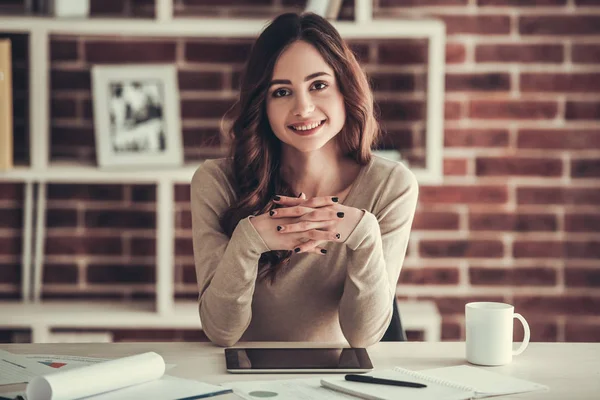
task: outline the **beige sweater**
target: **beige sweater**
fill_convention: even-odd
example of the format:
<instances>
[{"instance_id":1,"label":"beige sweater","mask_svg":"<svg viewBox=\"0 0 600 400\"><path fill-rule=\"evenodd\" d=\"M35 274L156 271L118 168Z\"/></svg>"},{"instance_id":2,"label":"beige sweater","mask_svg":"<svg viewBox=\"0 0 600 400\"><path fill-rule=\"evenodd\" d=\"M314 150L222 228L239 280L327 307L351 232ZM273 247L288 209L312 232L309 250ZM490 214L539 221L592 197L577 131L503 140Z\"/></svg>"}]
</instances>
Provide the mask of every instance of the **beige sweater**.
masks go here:
<instances>
[{"instance_id":1,"label":"beige sweater","mask_svg":"<svg viewBox=\"0 0 600 400\"><path fill-rule=\"evenodd\" d=\"M366 211L354 230L343 243L329 242L323 245L329 252L325 255L302 253L292 255L290 263L273 284L266 280L257 281L258 261L262 253L270 250L247 218L240 221L230 239L219 226L219 217L235 200L231 170L227 159L209 160L203 163L194 174L191 185L191 204L194 254L199 294L199 311L203 330L211 341L222 346L230 346L239 341L305 341L347 343L354 347L364 347L380 341L391 320L393 298L406 251L418 195L418 186L414 175L403 164L374 156L369 164L363 167L343 204Z\"/></svg>"}]
</instances>

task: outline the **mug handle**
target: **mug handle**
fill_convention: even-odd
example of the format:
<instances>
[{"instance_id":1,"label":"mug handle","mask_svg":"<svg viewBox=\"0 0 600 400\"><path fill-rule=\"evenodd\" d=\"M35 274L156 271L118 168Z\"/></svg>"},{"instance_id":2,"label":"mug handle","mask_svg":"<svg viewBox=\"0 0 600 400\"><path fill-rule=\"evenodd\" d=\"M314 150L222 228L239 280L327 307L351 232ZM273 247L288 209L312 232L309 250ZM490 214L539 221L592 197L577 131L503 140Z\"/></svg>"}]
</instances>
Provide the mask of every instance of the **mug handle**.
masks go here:
<instances>
[{"instance_id":1,"label":"mug handle","mask_svg":"<svg viewBox=\"0 0 600 400\"><path fill-rule=\"evenodd\" d=\"M518 355L522 353L527 347L529 343L530 337L530 329L528 324L524 317L520 314L518 313L514 313L513 318L517 318L522 324L524 329L524 337L523 341L520 346L517 350L513 350L513 355Z\"/></svg>"}]
</instances>

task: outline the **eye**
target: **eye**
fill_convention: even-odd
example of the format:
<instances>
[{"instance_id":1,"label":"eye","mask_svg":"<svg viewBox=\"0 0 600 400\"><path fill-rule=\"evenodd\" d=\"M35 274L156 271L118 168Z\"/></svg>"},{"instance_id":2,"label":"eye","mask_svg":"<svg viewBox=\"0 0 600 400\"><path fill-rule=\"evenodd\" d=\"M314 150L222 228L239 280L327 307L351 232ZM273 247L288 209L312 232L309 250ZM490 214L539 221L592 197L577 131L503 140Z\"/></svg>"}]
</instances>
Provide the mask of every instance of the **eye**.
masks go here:
<instances>
[{"instance_id":1,"label":"eye","mask_svg":"<svg viewBox=\"0 0 600 400\"><path fill-rule=\"evenodd\" d=\"M289 90L281 88L282 89L278 89L274 91L273 90L272 96L276 98L286 96L288 93L289 95Z\"/></svg>"},{"instance_id":2,"label":"eye","mask_svg":"<svg viewBox=\"0 0 600 400\"><path fill-rule=\"evenodd\" d=\"M316 90L320 91L325 89L329 86L326 82L322 81L318 81L314 83L313 86Z\"/></svg>"}]
</instances>

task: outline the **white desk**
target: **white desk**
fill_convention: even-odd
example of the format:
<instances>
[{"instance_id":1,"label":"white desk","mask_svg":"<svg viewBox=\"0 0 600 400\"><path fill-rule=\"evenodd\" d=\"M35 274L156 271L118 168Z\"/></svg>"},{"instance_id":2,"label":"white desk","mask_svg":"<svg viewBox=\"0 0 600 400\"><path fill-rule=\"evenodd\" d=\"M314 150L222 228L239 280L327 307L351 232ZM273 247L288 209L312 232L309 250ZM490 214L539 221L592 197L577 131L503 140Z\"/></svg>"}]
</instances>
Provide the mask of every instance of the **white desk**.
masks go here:
<instances>
[{"instance_id":1,"label":"white desk","mask_svg":"<svg viewBox=\"0 0 600 400\"><path fill-rule=\"evenodd\" d=\"M600 399L600 343L530 343L528 349L506 366L489 368L496 372L534 381L549 386L551 391L499 397L497 399ZM217 347L209 343L124 343L108 344L0 344L0 348L15 353L74 355L113 358L154 351L162 355L166 363L177 364L168 374L217 384L222 382L240 380L275 379L295 378L310 375L259 375L229 374L225 371L223 348ZM465 347L463 342L415 342L393 343L388 342L375 345L368 349L376 369L399 366L415 370L464 364ZM302 346L302 344L279 343L273 344L261 343L239 345L283 347L293 345ZM0 386L0 393L22 389L24 385ZM222 396L215 399L225 400L230 396Z\"/></svg>"}]
</instances>

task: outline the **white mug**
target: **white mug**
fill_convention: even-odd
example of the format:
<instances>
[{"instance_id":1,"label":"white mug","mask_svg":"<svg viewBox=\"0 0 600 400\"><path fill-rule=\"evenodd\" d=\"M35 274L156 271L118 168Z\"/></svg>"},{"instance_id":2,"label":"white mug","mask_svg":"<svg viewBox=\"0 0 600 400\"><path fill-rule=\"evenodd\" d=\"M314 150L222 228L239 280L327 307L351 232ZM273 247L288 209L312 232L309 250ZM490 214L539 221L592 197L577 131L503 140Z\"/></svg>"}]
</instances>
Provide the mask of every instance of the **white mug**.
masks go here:
<instances>
[{"instance_id":1,"label":"white mug","mask_svg":"<svg viewBox=\"0 0 600 400\"><path fill-rule=\"evenodd\" d=\"M530 330L527 321L519 314L514 312L514 307L510 304L491 302L472 302L465 305L466 345L466 355L467 361L473 364L489 366L497 366L507 364L512 361L512 356L521 354L528 345L530 337ZM519 319L524 326L524 339L518 350L513 350L513 318Z\"/></svg>"}]
</instances>

